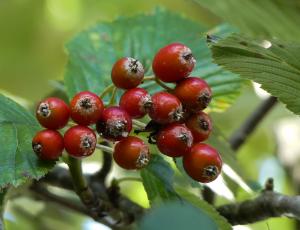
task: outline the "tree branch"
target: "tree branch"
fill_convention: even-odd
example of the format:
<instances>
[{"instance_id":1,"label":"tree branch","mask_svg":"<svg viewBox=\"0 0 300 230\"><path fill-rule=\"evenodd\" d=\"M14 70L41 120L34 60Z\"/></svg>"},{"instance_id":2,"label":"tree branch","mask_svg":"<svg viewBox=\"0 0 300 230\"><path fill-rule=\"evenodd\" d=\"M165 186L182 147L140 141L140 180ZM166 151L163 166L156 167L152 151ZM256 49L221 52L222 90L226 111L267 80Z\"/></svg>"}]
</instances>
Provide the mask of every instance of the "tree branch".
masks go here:
<instances>
[{"instance_id":1,"label":"tree branch","mask_svg":"<svg viewBox=\"0 0 300 230\"><path fill-rule=\"evenodd\" d=\"M260 195L256 198L252 200L247 200L240 203L229 204L218 207L217 211L229 221L232 225L247 224L253 223L259 221L272 217L276 217L285 216L300 219L300 196L287 196L273 191L273 180L269 179L266 184L265 188Z\"/></svg>"},{"instance_id":2,"label":"tree branch","mask_svg":"<svg viewBox=\"0 0 300 230\"><path fill-rule=\"evenodd\" d=\"M241 126L238 130L234 132L229 141L230 145L233 150L238 150L240 147L245 141L249 135L253 132L258 125L268 113L274 106L278 102L276 97L270 96L270 97L261 103L258 107L249 117Z\"/></svg>"}]
</instances>

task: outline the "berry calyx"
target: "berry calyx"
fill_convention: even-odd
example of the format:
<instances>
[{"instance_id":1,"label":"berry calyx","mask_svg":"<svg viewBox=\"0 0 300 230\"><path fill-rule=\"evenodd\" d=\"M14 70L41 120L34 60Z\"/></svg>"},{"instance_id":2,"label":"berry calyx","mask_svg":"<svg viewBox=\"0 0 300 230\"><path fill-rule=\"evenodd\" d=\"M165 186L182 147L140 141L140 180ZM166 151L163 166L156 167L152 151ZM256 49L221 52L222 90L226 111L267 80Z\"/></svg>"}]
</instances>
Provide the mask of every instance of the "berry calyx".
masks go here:
<instances>
[{"instance_id":1,"label":"berry calyx","mask_svg":"<svg viewBox=\"0 0 300 230\"><path fill-rule=\"evenodd\" d=\"M186 46L182 44L178 43L172 43L160 49L155 56L152 64L152 68L155 75L157 77L162 81L167 82L175 82L180 80L189 76L193 69L196 61L195 60L190 49Z\"/></svg>"},{"instance_id":2,"label":"berry calyx","mask_svg":"<svg viewBox=\"0 0 300 230\"><path fill-rule=\"evenodd\" d=\"M52 97L50 97L40 102L37 107L36 112L36 116L40 124L44 127L50 129L59 129L64 127L67 123L69 119L70 114L70 110L67 104L62 100L58 98Z\"/></svg>"},{"instance_id":3,"label":"berry calyx","mask_svg":"<svg viewBox=\"0 0 300 230\"><path fill-rule=\"evenodd\" d=\"M71 119L72 117L73 121L81 125L90 125L96 123L100 118L103 111L104 107L102 100L95 94L91 92L87 91L84 91L79 93L74 96L70 103L71 115Z\"/></svg>"},{"instance_id":4,"label":"berry calyx","mask_svg":"<svg viewBox=\"0 0 300 230\"><path fill-rule=\"evenodd\" d=\"M62 135L57 131L53 130L42 130L37 133L34 137L32 141L32 146L33 150L40 159L45 160L57 160L61 155L63 151L64 147L64 143Z\"/></svg>"},{"instance_id":5,"label":"berry calyx","mask_svg":"<svg viewBox=\"0 0 300 230\"><path fill-rule=\"evenodd\" d=\"M205 141L209 136L212 130L212 122L210 118L207 114L202 111L200 111L190 117L185 121L186 126L190 129L193 135L195 143Z\"/></svg>"},{"instance_id":6,"label":"berry calyx","mask_svg":"<svg viewBox=\"0 0 300 230\"><path fill-rule=\"evenodd\" d=\"M183 116L182 105L179 99L175 96L169 93L165 92L158 92L153 95L151 99L153 104L149 112L149 115L151 119L160 124L166 124L175 122L180 120Z\"/></svg>"},{"instance_id":7,"label":"berry calyx","mask_svg":"<svg viewBox=\"0 0 300 230\"><path fill-rule=\"evenodd\" d=\"M97 123L96 128L98 133L103 137L109 140L116 141L120 140L128 136L132 128L132 120L129 114L123 109L117 106L113 106L111 107L105 108L100 119Z\"/></svg>"},{"instance_id":8,"label":"berry calyx","mask_svg":"<svg viewBox=\"0 0 300 230\"><path fill-rule=\"evenodd\" d=\"M77 158L81 158L89 156L95 151L97 140L95 132L91 129L85 126L77 125L76 125L67 130L65 134L64 135L64 142L65 148L69 155L70 155Z\"/></svg>"},{"instance_id":9,"label":"berry calyx","mask_svg":"<svg viewBox=\"0 0 300 230\"><path fill-rule=\"evenodd\" d=\"M188 78L183 80L177 83L177 84L174 90L174 94L179 98L185 108L192 111L197 111L202 110L206 108L210 102L212 97L212 93L210 88L207 83L203 79L195 77L190 77Z\"/></svg>"},{"instance_id":10,"label":"berry calyx","mask_svg":"<svg viewBox=\"0 0 300 230\"><path fill-rule=\"evenodd\" d=\"M121 96L119 104L121 108L125 110L132 118L141 118L146 115L147 111L151 108L152 104L151 96L148 93L145 89L139 88L135 88L127 91Z\"/></svg>"},{"instance_id":11,"label":"berry calyx","mask_svg":"<svg viewBox=\"0 0 300 230\"><path fill-rule=\"evenodd\" d=\"M112 81L117 88L125 89L129 89L137 87L141 82L143 80L144 74L144 68L142 64L137 60L133 58L129 57L126 57L119 59L114 65L112 69L111 76Z\"/></svg>"},{"instance_id":12,"label":"berry calyx","mask_svg":"<svg viewBox=\"0 0 300 230\"><path fill-rule=\"evenodd\" d=\"M183 156L183 165L185 170L190 177L197 181L204 183L208 183L216 179L221 172L222 164L222 160L217 150L210 146L203 143L199 143L192 146L191 151L187 154Z\"/></svg>"},{"instance_id":13,"label":"berry calyx","mask_svg":"<svg viewBox=\"0 0 300 230\"><path fill-rule=\"evenodd\" d=\"M150 158L149 147L140 138L133 136L128 136L116 144L114 148L113 157L116 163L121 167L125 169L140 169L146 166L149 162Z\"/></svg>"},{"instance_id":14,"label":"berry calyx","mask_svg":"<svg viewBox=\"0 0 300 230\"><path fill-rule=\"evenodd\" d=\"M160 151L164 154L171 157L177 157L182 156L188 153L193 143L193 137L191 132L184 124L174 123L166 126L160 130L158 134L156 139L157 141L157 146Z\"/></svg>"}]
</instances>

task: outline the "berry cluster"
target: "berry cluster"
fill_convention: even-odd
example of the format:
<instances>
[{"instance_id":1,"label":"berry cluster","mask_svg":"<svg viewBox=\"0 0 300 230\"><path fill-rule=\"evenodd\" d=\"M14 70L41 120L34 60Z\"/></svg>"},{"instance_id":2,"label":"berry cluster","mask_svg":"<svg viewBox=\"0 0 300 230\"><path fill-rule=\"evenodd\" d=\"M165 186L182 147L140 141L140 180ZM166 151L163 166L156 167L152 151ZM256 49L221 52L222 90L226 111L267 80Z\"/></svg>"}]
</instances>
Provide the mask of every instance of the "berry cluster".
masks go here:
<instances>
[{"instance_id":1,"label":"berry cluster","mask_svg":"<svg viewBox=\"0 0 300 230\"><path fill-rule=\"evenodd\" d=\"M203 111L210 103L212 92L207 83L201 78L189 76L195 66L195 60L190 49L181 43L173 43L160 49L153 59L152 67L156 82L168 90L157 92L151 96L144 88L137 88L144 79L144 66L137 60L130 57L122 58L115 63L112 69L111 76L113 84L120 89L126 90L121 97L118 106L104 106L102 100L97 95L87 91L78 93L71 101L69 106L59 98L49 98L39 103L36 112L37 120L47 129L37 133L32 142L33 149L41 159L50 160L55 160L61 155L64 148L72 157L86 157L93 153L97 144L97 138L95 132L87 126L96 124L96 129L100 137L116 143L113 152L113 158L118 165L126 169L139 169L145 167L150 159L149 147L143 140L136 136L130 136L133 120L143 118L147 113L152 120L141 130L136 129L133 133L149 132L148 140L149 144L156 144L161 153L171 157L183 157L184 168L188 175L198 181L205 183L212 181L220 174L222 163L221 157L213 147L203 143L209 136L212 129L212 123L210 117ZM64 137L56 130L65 127L70 117L78 125L71 127L65 132ZM177 84L173 89L165 86L163 82Z\"/></svg>"}]
</instances>

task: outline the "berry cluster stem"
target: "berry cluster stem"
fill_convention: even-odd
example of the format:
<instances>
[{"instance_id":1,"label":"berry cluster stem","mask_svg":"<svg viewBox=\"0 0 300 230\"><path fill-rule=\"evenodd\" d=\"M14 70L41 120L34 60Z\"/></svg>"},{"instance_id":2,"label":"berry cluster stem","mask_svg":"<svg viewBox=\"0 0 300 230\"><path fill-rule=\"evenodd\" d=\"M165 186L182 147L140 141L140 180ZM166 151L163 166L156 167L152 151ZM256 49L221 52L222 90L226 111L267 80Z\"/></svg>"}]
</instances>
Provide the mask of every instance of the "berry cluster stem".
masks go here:
<instances>
[{"instance_id":1,"label":"berry cluster stem","mask_svg":"<svg viewBox=\"0 0 300 230\"><path fill-rule=\"evenodd\" d=\"M166 90L171 92L172 90L173 92L173 89L169 87L157 78L153 79L155 80L155 82L163 88L166 89Z\"/></svg>"},{"instance_id":2,"label":"berry cluster stem","mask_svg":"<svg viewBox=\"0 0 300 230\"><path fill-rule=\"evenodd\" d=\"M132 119L132 123L139 128L144 129L146 126L146 124L136 119Z\"/></svg>"},{"instance_id":3,"label":"berry cluster stem","mask_svg":"<svg viewBox=\"0 0 300 230\"><path fill-rule=\"evenodd\" d=\"M71 176L73 178L73 182L75 190L78 194L78 192L86 189L87 185L87 183L83 175L81 161L82 160L74 158L70 156L68 158L68 164Z\"/></svg>"},{"instance_id":4,"label":"berry cluster stem","mask_svg":"<svg viewBox=\"0 0 300 230\"><path fill-rule=\"evenodd\" d=\"M117 91L117 88L115 87L111 90L113 90L112 93L112 95L109 102L109 106L114 105Z\"/></svg>"},{"instance_id":5,"label":"berry cluster stem","mask_svg":"<svg viewBox=\"0 0 300 230\"><path fill-rule=\"evenodd\" d=\"M99 97L103 99L104 96L109 93L115 88L114 84L111 84L107 86L99 96Z\"/></svg>"},{"instance_id":6,"label":"berry cluster stem","mask_svg":"<svg viewBox=\"0 0 300 230\"><path fill-rule=\"evenodd\" d=\"M97 143L96 148L106 152L113 153L113 148L100 144L98 144Z\"/></svg>"}]
</instances>

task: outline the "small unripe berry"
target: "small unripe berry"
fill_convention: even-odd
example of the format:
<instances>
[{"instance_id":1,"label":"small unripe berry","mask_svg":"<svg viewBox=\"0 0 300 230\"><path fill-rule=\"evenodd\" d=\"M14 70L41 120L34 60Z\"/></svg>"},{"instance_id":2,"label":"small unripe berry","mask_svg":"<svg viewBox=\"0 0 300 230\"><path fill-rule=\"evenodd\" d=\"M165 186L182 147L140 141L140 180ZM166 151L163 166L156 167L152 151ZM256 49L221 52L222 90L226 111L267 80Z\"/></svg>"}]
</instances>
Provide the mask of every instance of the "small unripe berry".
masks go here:
<instances>
[{"instance_id":1,"label":"small unripe berry","mask_svg":"<svg viewBox=\"0 0 300 230\"><path fill-rule=\"evenodd\" d=\"M117 88L125 89L129 89L137 87L142 81L144 76L144 69L142 64L137 60L133 58L129 57L125 57L120 59L114 64L111 74L112 81Z\"/></svg>"},{"instance_id":2,"label":"small unripe berry","mask_svg":"<svg viewBox=\"0 0 300 230\"><path fill-rule=\"evenodd\" d=\"M141 118L146 115L147 111L151 108L152 104L151 97L145 89L139 88L134 88L127 91L121 96L119 104L121 108L125 110L132 118Z\"/></svg>"},{"instance_id":3,"label":"small unripe berry","mask_svg":"<svg viewBox=\"0 0 300 230\"><path fill-rule=\"evenodd\" d=\"M97 130L98 133L103 137L109 140L113 141L117 141L122 139L123 138L128 136L132 128L132 120L128 113L123 109L117 106L113 106L111 107L105 108L101 117L96 126Z\"/></svg>"},{"instance_id":4,"label":"small unripe berry","mask_svg":"<svg viewBox=\"0 0 300 230\"><path fill-rule=\"evenodd\" d=\"M188 78L183 80L177 83L176 88L175 86L174 94L179 98L183 105L187 110L196 111L202 110L206 108L210 102L212 97L212 93L210 88L207 83L203 79L195 77L190 77Z\"/></svg>"},{"instance_id":5,"label":"small unripe berry","mask_svg":"<svg viewBox=\"0 0 300 230\"><path fill-rule=\"evenodd\" d=\"M128 136L116 144L114 148L113 157L116 163L121 167L125 169L140 169L144 167L149 163L150 157L149 148L140 138L133 136Z\"/></svg>"},{"instance_id":6,"label":"small unripe berry","mask_svg":"<svg viewBox=\"0 0 300 230\"><path fill-rule=\"evenodd\" d=\"M166 124L175 122L180 120L183 116L182 105L179 99L175 96L169 93L165 92L157 92L159 93L155 93L152 97L152 106L149 112L149 117L150 115L151 119L160 124Z\"/></svg>"},{"instance_id":7,"label":"small unripe berry","mask_svg":"<svg viewBox=\"0 0 300 230\"><path fill-rule=\"evenodd\" d=\"M62 135L58 132L54 130L42 130L35 135L32 141L32 146L33 150L41 160L56 160L60 157L62 153L64 148L64 144Z\"/></svg>"},{"instance_id":8,"label":"small unripe berry","mask_svg":"<svg viewBox=\"0 0 300 230\"><path fill-rule=\"evenodd\" d=\"M159 132L157 136L157 146L160 151L164 154L171 157L177 157L182 156L188 153L193 143L193 137L191 132L184 124L174 123L166 126L162 128Z\"/></svg>"},{"instance_id":9,"label":"small unripe berry","mask_svg":"<svg viewBox=\"0 0 300 230\"><path fill-rule=\"evenodd\" d=\"M196 61L195 60L190 49L186 46L182 44L178 43L172 43L160 49L155 56L152 64L152 68L154 73L156 77L165 82L175 82L180 80L189 76L193 69Z\"/></svg>"},{"instance_id":10,"label":"small unripe berry","mask_svg":"<svg viewBox=\"0 0 300 230\"><path fill-rule=\"evenodd\" d=\"M183 165L185 170L190 177L197 181L204 183L208 183L216 179L221 172L222 165L222 161L221 157L217 151L217 150L210 146L203 143L199 143L192 146L191 151L187 154L183 156Z\"/></svg>"},{"instance_id":11,"label":"small unripe berry","mask_svg":"<svg viewBox=\"0 0 300 230\"><path fill-rule=\"evenodd\" d=\"M85 125L85 126L93 124L97 122L100 118L103 111L104 107L102 100L95 94L91 92L87 91L84 91L79 93L74 96L70 103L71 113L71 117L73 121L81 125Z\"/></svg>"},{"instance_id":12,"label":"small unripe berry","mask_svg":"<svg viewBox=\"0 0 300 230\"><path fill-rule=\"evenodd\" d=\"M209 136L212 130L212 122L210 118L207 114L202 111L200 111L188 118L185 122L186 126L190 129L193 135L195 143L205 141Z\"/></svg>"},{"instance_id":13,"label":"small unripe berry","mask_svg":"<svg viewBox=\"0 0 300 230\"><path fill-rule=\"evenodd\" d=\"M93 130L85 126L77 125L76 125L67 130L64 136L64 142L65 148L69 155L70 155L77 158L81 158L86 157L92 155L95 150L97 142L96 134L95 134Z\"/></svg>"},{"instance_id":14,"label":"small unripe berry","mask_svg":"<svg viewBox=\"0 0 300 230\"><path fill-rule=\"evenodd\" d=\"M40 124L44 127L50 129L59 129L64 127L67 123L69 119L70 114L70 110L67 104L62 100L58 98L51 97L44 100L39 103L36 110L36 116Z\"/></svg>"}]
</instances>

